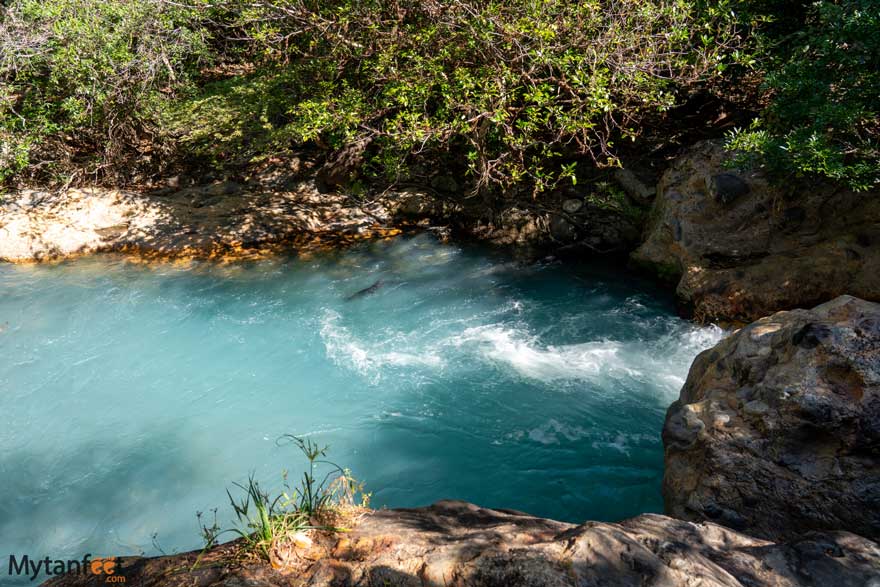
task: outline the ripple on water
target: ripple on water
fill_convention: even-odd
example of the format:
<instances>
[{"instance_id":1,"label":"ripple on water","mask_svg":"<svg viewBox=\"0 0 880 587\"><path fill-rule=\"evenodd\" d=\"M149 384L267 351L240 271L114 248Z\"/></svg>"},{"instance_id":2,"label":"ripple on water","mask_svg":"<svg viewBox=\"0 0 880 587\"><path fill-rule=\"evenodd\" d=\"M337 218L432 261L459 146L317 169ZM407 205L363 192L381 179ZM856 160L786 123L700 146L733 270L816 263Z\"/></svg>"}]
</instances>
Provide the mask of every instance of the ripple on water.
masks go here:
<instances>
[{"instance_id":1,"label":"ripple on water","mask_svg":"<svg viewBox=\"0 0 880 587\"><path fill-rule=\"evenodd\" d=\"M302 260L276 259L232 265L147 266L105 256L45 267L0 266L0 444L0 551L73 556L87 552L155 553L154 540L168 552L200 546L194 512L220 507L221 524L230 521L224 488L252 471L271 487L284 469L295 471L303 464L290 447L274 442L284 433L308 434L331 447L331 457L365 480L376 505L416 506L442 498L458 498L572 521L616 519L661 508L662 447L659 434L666 406L675 398L694 356L722 337L718 328L698 328L675 317L670 299L645 282L598 268L525 265L480 249L444 245L422 235ZM348 298L381 280L374 294Z\"/></svg>"}]
</instances>

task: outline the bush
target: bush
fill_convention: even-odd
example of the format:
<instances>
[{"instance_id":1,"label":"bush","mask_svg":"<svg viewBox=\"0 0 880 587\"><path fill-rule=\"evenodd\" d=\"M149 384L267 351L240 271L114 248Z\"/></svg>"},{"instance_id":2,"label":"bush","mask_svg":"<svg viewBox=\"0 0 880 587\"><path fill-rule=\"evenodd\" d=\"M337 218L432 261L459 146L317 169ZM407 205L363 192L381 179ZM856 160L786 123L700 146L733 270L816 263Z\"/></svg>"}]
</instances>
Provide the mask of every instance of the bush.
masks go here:
<instances>
[{"instance_id":1,"label":"bush","mask_svg":"<svg viewBox=\"0 0 880 587\"><path fill-rule=\"evenodd\" d=\"M586 154L600 165L615 165L615 141L636 139L645 115L671 108L681 87L716 71L726 50L732 45L733 31L724 13L708 19L700 15L692 3L683 0L541 1L475 2L346 0L289 2L279 1L239 5L235 24L255 47L254 57L285 64L298 77L302 91L291 94L288 113L293 137L331 148L372 143L368 167L392 180L406 177L408 164L428 154L463 154L476 190L526 184L539 193L575 173L567 157Z\"/></svg>"},{"instance_id":2,"label":"bush","mask_svg":"<svg viewBox=\"0 0 880 587\"><path fill-rule=\"evenodd\" d=\"M880 185L880 38L880 4L874 0L823 0L815 3L807 13L806 25L791 36L779 41L768 56L766 87L771 96L771 104L749 129L734 131L728 143L729 148L739 151L737 163L765 165L776 174L818 175L842 182L855 190L867 190Z\"/></svg>"},{"instance_id":3,"label":"bush","mask_svg":"<svg viewBox=\"0 0 880 587\"><path fill-rule=\"evenodd\" d=\"M131 2L124 0L15 0L0 9L0 181L27 166L56 166L63 158L93 153L91 173L118 161L152 129L151 123L156 104L172 95L175 89L187 83L199 65L209 57L206 29L200 24L201 9L157 0Z\"/></svg>"},{"instance_id":4,"label":"bush","mask_svg":"<svg viewBox=\"0 0 880 587\"><path fill-rule=\"evenodd\" d=\"M14 0L0 11L0 182L25 168L42 176L71 169L98 175L131 170L133 157L153 157L161 138L179 138L183 153L219 166L231 159L250 160L283 143L313 143L325 149L372 144L366 170L392 180L406 178L410 164L426 157L444 157L472 173L474 192L525 185L538 193L575 174L574 159L586 155L599 165L615 165L616 141L636 139L645 116L671 108L682 88L722 69L724 54L735 42L730 16L724 9L702 12L692 0L566 0L483 2L340 0L187 2L106 0ZM253 94L262 85L286 92L265 103L273 112L255 124L209 123L207 132L185 127L211 108L250 110L236 98ZM178 100L192 80L203 82L198 70L211 59L257 67L258 73L226 86L214 86L219 101ZM170 122L172 133L157 133L161 124Z\"/></svg>"}]
</instances>

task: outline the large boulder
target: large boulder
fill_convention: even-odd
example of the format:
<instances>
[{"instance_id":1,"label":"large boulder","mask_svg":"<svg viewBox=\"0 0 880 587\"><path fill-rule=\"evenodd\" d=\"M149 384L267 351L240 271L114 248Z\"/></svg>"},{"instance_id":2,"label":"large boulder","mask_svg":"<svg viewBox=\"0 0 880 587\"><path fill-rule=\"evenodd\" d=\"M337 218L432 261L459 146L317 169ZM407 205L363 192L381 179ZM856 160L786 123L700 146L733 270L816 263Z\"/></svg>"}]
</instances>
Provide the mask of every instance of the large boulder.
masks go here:
<instances>
[{"instance_id":1,"label":"large boulder","mask_svg":"<svg viewBox=\"0 0 880 587\"><path fill-rule=\"evenodd\" d=\"M760 171L737 171L726 167L731 155L715 142L699 143L670 167L661 178L643 242L630 259L676 285L681 305L699 321L732 321L746 323L779 310L812 306L845 293L876 301L880 300L880 196L875 193L856 193L827 184L771 184Z\"/></svg>"},{"instance_id":2,"label":"large boulder","mask_svg":"<svg viewBox=\"0 0 880 587\"><path fill-rule=\"evenodd\" d=\"M846 532L807 534L784 545L753 538L712 523L695 524L649 513L617 524L590 522L577 526L509 511L488 510L464 502L445 501L426 508L367 512L351 533L330 535L313 532L305 547L274 558L272 565L236 555L235 545L222 546L206 553L196 552L168 557L124 560L116 575L124 575L126 584L159 587L259 587L299 585L317 587L439 587L448 586L519 587L608 586L793 587L797 586L874 587L880 562L880 550L875 542ZM105 585L106 577L99 575L89 577L67 576L48 582L53 586Z\"/></svg>"},{"instance_id":3,"label":"large boulder","mask_svg":"<svg viewBox=\"0 0 880 587\"><path fill-rule=\"evenodd\" d=\"M816 308L780 312L754 322L696 357L679 399L669 408L663 432L665 448L664 496L668 515L693 520L707 519L769 539L794 538L809 530L847 530L876 540L880 535L880 305L843 295Z\"/></svg>"}]
</instances>

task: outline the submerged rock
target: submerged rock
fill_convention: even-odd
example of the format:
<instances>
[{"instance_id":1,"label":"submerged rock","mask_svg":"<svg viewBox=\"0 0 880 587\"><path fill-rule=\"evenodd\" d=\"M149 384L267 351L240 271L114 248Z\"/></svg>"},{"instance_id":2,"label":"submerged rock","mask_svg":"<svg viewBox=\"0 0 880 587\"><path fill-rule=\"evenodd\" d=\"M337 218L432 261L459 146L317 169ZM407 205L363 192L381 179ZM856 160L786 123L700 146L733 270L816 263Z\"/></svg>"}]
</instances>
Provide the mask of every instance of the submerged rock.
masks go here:
<instances>
[{"instance_id":1,"label":"submerged rock","mask_svg":"<svg viewBox=\"0 0 880 587\"><path fill-rule=\"evenodd\" d=\"M234 545L220 546L197 561L198 552L159 558L123 560L119 571L129 585L210 587L257 586L450 586L520 587L553 586L699 586L703 587L770 586L862 587L870 584L880 566L880 550L876 543L850 533L807 534L783 545L753 538L712 523L695 524L649 513L616 524L593 522L576 525L533 517L522 513L485 509L464 502L444 501L427 508L376 511L366 514L350 534L321 535L320 539L271 565L259 562L233 563ZM47 586L104 585L104 576L67 576L48 581Z\"/></svg>"},{"instance_id":2,"label":"submerged rock","mask_svg":"<svg viewBox=\"0 0 880 587\"><path fill-rule=\"evenodd\" d=\"M634 263L677 285L677 294L682 306L700 321L728 321L749 322L779 310L812 306L846 293L874 301L880 300L880 199L876 193L855 193L826 184L808 185L773 185L758 171L743 172L726 169L725 164L730 156L717 142L702 142L678 160L662 176L642 245L630 256Z\"/></svg>"},{"instance_id":3,"label":"submerged rock","mask_svg":"<svg viewBox=\"0 0 880 587\"><path fill-rule=\"evenodd\" d=\"M665 448L664 494L667 513L680 519L710 520L769 539L795 538L810 530L846 530L877 540L880 536L880 305L843 295L814 309L780 312L752 323L696 358L679 399L669 408L663 433Z\"/></svg>"}]
</instances>

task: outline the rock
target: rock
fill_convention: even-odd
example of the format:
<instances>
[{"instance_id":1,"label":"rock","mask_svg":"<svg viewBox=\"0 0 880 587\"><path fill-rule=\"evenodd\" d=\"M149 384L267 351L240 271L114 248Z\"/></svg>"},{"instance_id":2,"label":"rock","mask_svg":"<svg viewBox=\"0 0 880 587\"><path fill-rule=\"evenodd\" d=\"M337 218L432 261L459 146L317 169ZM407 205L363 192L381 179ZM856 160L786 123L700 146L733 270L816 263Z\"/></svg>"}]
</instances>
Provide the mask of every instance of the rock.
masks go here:
<instances>
[{"instance_id":1,"label":"rock","mask_svg":"<svg viewBox=\"0 0 880 587\"><path fill-rule=\"evenodd\" d=\"M235 182L231 181L225 181L221 182L213 183L204 187L201 191L206 195L211 196L224 196L239 193L242 191L242 186Z\"/></svg>"},{"instance_id":2,"label":"rock","mask_svg":"<svg viewBox=\"0 0 880 587\"><path fill-rule=\"evenodd\" d=\"M343 244L355 237L386 236L389 231L380 227L392 219L384 202L360 205L340 194L320 194L311 181L301 181L288 190L263 190L258 184L247 188L231 181L173 191L164 190L153 193L126 192L104 189L73 189L57 193L24 191L0 197L0 261L23 262L48 260L101 251L121 252L160 257L204 257L247 256L278 248L304 248L319 239Z\"/></svg>"},{"instance_id":3,"label":"rock","mask_svg":"<svg viewBox=\"0 0 880 587\"><path fill-rule=\"evenodd\" d=\"M358 176L365 160L365 153L373 139L362 139L347 146L331 155L322 167L318 171L315 178L315 184L321 192L328 192L349 186Z\"/></svg>"},{"instance_id":4,"label":"rock","mask_svg":"<svg viewBox=\"0 0 880 587\"><path fill-rule=\"evenodd\" d=\"M713 196L718 204L722 206L727 206L731 204L741 197L749 193L750 188L747 182L737 175L730 173L718 173L707 178L707 189Z\"/></svg>"},{"instance_id":5,"label":"rock","mask_svg":"<svg viewBox=\"0 0 880 587\"><path fill-rule=\"evenodd\" d=\"M539 246L547 243L549 232L549 220L547 214L523 207L511 206L496 212L484 207L470 207L463 210L454 220L459 230L470 235L475 238L497 245L524 247Z\"/></svg>"},{"instance_id":6,"label":"rock","mask_svg":"<svg viewBox=\"0 0 880 587\"><path fill-rule=\"evenodd\" d=\"M395 214L401 217L409 219L434 218L442 213L442 205L437 199L427 192L417 191L404 191L395 194L395 199L397 203L394 210Z\"/></svg>"},{"instance_id":7,"label":"rock","mask_svg":"<svg viewBox=\"0 0 880 587\"><path fill-rule=\"evenodd\" d=\"M557 215L550 216L549 228L551 236L556 240L562 243L568 244L576 241L578 237L577 229L567 218Z\"/></svg>"},{"instance_id":8,"label":"rock","mask_svg":"<svg viewBox=\"0 0 880 587\"><path fill-rule=\"evenodd\" d=\"M718 142L702 142L678 159L662 176L642 243L631 255L632 262L675 284L680 306L699 321L727 321L747 323L777 311L799 307L811 307L845 293L880 302L880 200L880 193L855 193L824 183L800 187L771 185L760 171L730 173L725 166L730 156Z\"/></svg>"},{"instance_id":9,"label":"rock","mask_svg":"<svg viewBox=\"0 0 880 587\"><path fill-rule=\"evenodd\" d=\"M656 188L647 186L630 170L623 168L617 168L614 172L614 178L627 195L638 205L647 205L655 198L656 192Z\"/></svg>"},{"instance_id":10,"label":"rock","mask_svg":"<svg viewBox=\"0 0 880 587\"><path fill-rule=\"evenodd\" d=\"M234 559L234 544L212 549L195 564L199 552L148 559L123 559L119 571L129 585L216 587L294 585L317 587L371 586L396 587L480 586L485 587L626 586L777 587L816 586L854 587L870 585L880 567L878 544L848 532L806 534L785 544L753 538L713 523L696 524L650 513L618 523L589 522L577 525L538 518L516 512L485 509L463 502L443 501L426 508L376 511L365 515L351 533L323 535L322 542L293 556L272 559L277 567L247 559ZM66 576L47 581L46 586L104 585L105 576Z\"/></svg>"},{"instance_id":11,"label":"rock","mask_svg":"<svg viewBox=\"0 0 880 587\"><path fill-rule=\"evenodd\" d=\"M877 540L880 536L880 305L843 295L814 309L780 312L752 323L697 357L678 400L669 408L663 433L666 466L663 486L667 514L690 520L710 519L767 539L793 539L808 531L849 531ZM713 425L720 416L727 421L721 426Z\"/></svg>"},{"instance_id":12,"label":"rock","mask_svg":"<svg viewBox=\"0 0 880 587\"><path fill-rule=\"evenodd\" d=\"M563 201L562 206L563 211L569 214L574 214L578 212L583 206L583 200L575 198L570 198Z\"/></svg>"},{"instance_id":13,"label":"rock","mask_svg":"<svg viewBox=\"0 0 880 587\"><path fill-rule=\"evenodd\" d=\"M115 190L93 190L70 190L62 195L28 190L0 199L0 261L29 261L65 257L100 249L112 242L118 242L123 235L141 235L167 217L161 206Z\"/></svg>"}]
</instances>

